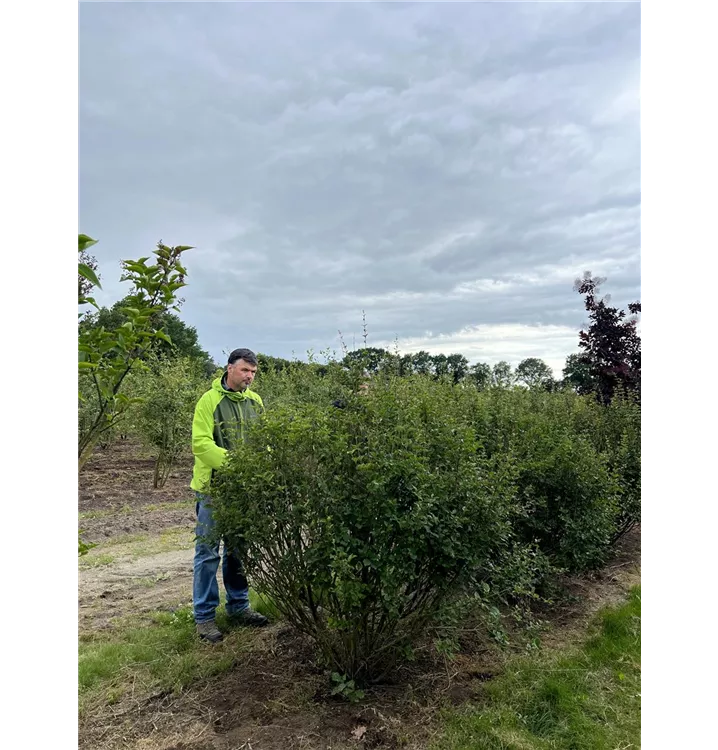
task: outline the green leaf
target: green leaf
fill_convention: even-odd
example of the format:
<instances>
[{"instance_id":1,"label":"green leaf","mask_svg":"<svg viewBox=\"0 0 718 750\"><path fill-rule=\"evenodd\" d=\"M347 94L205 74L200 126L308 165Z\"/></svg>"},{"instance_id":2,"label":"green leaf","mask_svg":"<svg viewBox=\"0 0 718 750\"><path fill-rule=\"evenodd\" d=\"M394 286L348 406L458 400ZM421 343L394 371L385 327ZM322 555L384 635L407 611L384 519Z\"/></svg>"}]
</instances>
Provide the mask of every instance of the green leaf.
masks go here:
<instances>
[{"instance_id":1,"label":"green leaf","mask_svg":"<svg viewBox=\"0 0 718 750\"><path fill-rule=\"evenodd\" d=\"M123 265L126 270L131 271L136 273L140 273L145 272L146 268L144 264L140 264L136 262L124 261Z\"/></svg>"},{"instance_id":2,"label":"green leaf","mask_svg":"<svg viewBox=\"0 0 718 750\"><path fill-rule=\"evenodd\" d=\"M101 353L106 353L113 349L115 345L114 339L108 337L104 339L99 343L98 348Z\"/></svg>"},{"instance_id":3,"label":"green leaf","mask_svg":"<svg viewBox=\"0 0 718 750\"><path fill-rule=\"evenodd\" d=\"M79 369L95 369L97 368L97 364L92 362L84 361L79 361L78 364Z\"/></svg>"},{"instance_id":4,"label":"green leaf","mask_svg":"<svg viewBox=\"0 0 718 750\"><path fill-rule=\"evenodd\" d=\"M101 289L101 285L95 273L88 265L83 263L78 263L78 271L79 275L91 282L94 285Z\"/></svg>"},{"instance_id":5,"label":"green leaf","mask_svg":"<svg viewBox=\"0 0 718 750\"><path fill-rule=\"evenodd\" d=\"M78 304L90 304L94 307L99 310L99 306L98 305L93 297L84 297L78 300ZM82 312L78 313L78 317L86 313Z\"/></svg>"},{"instance_id":6,"label":"green leaf","mask_svg":"<svg viewBox=\"0 0 718 750\"><path fill-rule=\"evenodd\" d=\"M155 338L158 338L163 340L172 345L172 341L170 337L162 330L159 330L154 333Z\"/></svg>"},{"instance_id":7,"label":"green leaf","mask_svg":"<svg viewBox=\"0 0 718 750\"><path fill-rule=\"evenodd\" d=\"M78 234L78 251L81 252L85 250L89 247L97 243L98 241L93 239L87 235L83 234Z\"/></svg>"}]
</instances>

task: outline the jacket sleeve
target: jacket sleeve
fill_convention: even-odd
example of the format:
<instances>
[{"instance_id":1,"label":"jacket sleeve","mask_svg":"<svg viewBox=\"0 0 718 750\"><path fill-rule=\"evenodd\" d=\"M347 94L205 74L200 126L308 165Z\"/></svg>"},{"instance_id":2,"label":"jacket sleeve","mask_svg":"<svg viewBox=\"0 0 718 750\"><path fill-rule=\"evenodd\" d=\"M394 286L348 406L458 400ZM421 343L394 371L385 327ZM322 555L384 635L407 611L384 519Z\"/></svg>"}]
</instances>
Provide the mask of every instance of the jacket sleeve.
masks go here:
<instances>
[{"instance_id":1,"label":"jacket sleeve","mask_svg":"<svg viewBox=\"0 0 718 750\"><path fill-rule=\"evenodd\" d=\"M192 452L197 459L212 469L218 469L225 461L227 450L216 445L214 438L214 412L211 400L203 396L198 402L195 408L192 426Z\"/></svg>"}]
</instances>

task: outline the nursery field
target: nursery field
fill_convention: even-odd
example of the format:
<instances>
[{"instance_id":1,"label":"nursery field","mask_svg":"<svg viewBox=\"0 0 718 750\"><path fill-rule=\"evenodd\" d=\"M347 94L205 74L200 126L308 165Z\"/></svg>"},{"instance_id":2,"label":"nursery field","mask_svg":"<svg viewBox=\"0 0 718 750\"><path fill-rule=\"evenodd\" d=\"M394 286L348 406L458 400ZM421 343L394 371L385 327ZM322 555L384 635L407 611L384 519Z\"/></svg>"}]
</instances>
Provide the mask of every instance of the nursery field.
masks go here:
<instances>
[{"instance_id":1,"label":"nursery field","mask_svg":"<svg viewBox=\"0 0 718 750\"><path fill-rule=\"evenodd\" d=\"M90 293L99 283L96 260L86 252L96 241L81 233L78 240L78 306L88 305L78 327L79 607L79 747L96 750L278 750L364 748L520 750L627 750L640 746L640 613L641 427L639 301L620 311L597 294L602 280L588 272L575 285L590 319L558 381L543 360L470 364L463 354L400 353L369 347L364 319L364 347L337 355L329 349L291 361L242 349L228 358L244 384L223 382L221 368L198 346L197 333L175 315L188 272L180 260L189 247L157 245L151 265L149 256L121 263L132 292L110 308L98 308ZM211 647L197 638L191 603L195 515L190 444L205 463L198 480L210 493L215 533L242 557L249 579L251 605L271 622L262 630L232 629L221 606L215 616L225 640ZM254 392L244 392L255 367Z\"/></svg>"},{"instance_id":2,"label":"nursery field","mask_svg":"<svg viewBox=\"0 0 718 750\"><path fill-rule=\"evenodd\" d=\"M275 616L271 627L258 631L234 630L216 647L201 644L195 637L191 614L194 501L189 485L193 460L186 454L174 465L164 486L153 490L154 459L132 441L118 440L106 448L96 450L79 476L79 524L84 540L97 545L79 559L79 747L106 750L128 748L151 750L280 750L332 748L483 748L640 747L639 713L640 673L636 652L610 651L613 661L580 668L598 682L586 683L587 713L576 726L583 742L571 741L571 721L556 715L550 728L545 721L515 728L503 714L517 715L518 709L510 706L485 720L506 728L500 739L482 734L488 725L475 712L485 709L492 686L518 674L518 660L529 658L540 668L557 655L569 655L597 634L596 614L608 607L619 608L635 594L640 580L640 525L621 538L609 562L598 571L563 578L550 604L540 606L533 627L513 627L509 617L492 637L485 627L463 627L457 637L458 648L443 649L437 634L429 631L415 649L414 657L353 701L335 696L312 642ZM537 688L538 694L564 695L554 684ZM271 606L255 597L254 607L271 615ZM605 703L591 708L591 695Z\"/></svg>"}]
</instances>

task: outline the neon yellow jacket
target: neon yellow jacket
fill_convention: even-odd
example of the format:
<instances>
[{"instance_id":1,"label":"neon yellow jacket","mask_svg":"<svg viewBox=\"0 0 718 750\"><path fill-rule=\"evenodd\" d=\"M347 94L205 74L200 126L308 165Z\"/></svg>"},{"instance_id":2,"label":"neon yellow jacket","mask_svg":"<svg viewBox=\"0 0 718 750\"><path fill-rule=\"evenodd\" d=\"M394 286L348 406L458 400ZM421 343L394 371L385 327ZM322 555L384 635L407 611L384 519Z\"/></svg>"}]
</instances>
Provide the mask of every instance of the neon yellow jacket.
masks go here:
<instances>
[{"instance_id":1,"label":"neon yellow jacket","mask_svg":"<svg viewBox=\"0 0 718 750\"><path fill-rule=\"evenodd\" d=\"M219 468L225 460L227 452L245 437L245 426L262 414L264 410L262 399L258 394L248 389L242 392L236 392L228 390L222 386L223 378L218 378L213 381L211 389L200 398L195 408L192 426L192 450L195 458L191 488L197 491L206 492L214 470Z\"/></svg>"}]
</instances>

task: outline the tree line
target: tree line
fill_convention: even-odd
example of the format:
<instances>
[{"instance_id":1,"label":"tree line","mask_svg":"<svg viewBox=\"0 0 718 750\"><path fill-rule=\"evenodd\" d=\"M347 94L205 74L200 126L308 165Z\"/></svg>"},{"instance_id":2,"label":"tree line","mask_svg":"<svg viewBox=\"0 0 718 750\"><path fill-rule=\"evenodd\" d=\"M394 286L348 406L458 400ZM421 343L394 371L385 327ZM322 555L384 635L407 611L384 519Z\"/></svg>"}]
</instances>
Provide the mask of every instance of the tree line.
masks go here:
<instances>
[{"instance_id":1,"label":"tree line","mask_svg":"<svg viewBox=\"0 0 718 750\"><path fill-rule=\"evenodd\" d=\"M588 273L574 285L582 295L591 320L587 328L578 332L578 351L567 357L560 378L555 378L552 370L543 359L534 357L524 358L514 369L508 361L500 361L492 365L484 362L471 363L462 353L432 354L424 350L402 355L380 347L362 347L346 352L340 362L345 367L361 366L372 375L390 373L402 376L417 374L483 389L519 386L542 389L551 392L568 388L581 395L594 394L601 402L608 403L617 389L640 394L641 357L640 338L636 329L637 315L641 310L640 302L629 304L629 313L610 305L607 300L597 298L598 289L605 279L595 278ZM176 313L165 311L158 316L157 323L170 340L159 339L152 351L161 358L186 358L196 362L208 378L222 367L200 345L196 328L185 323ZM103 307L84 315L80 322L80 334L100 329L111 332L121 329L128 321L127 308L132 301L129 295L108 307ZM290 367L303 366L312 369L321 377L327 370L321 364L291 360L260 352L258 357L261 370L281 371Z\"/></svg>"}]
</instances>

